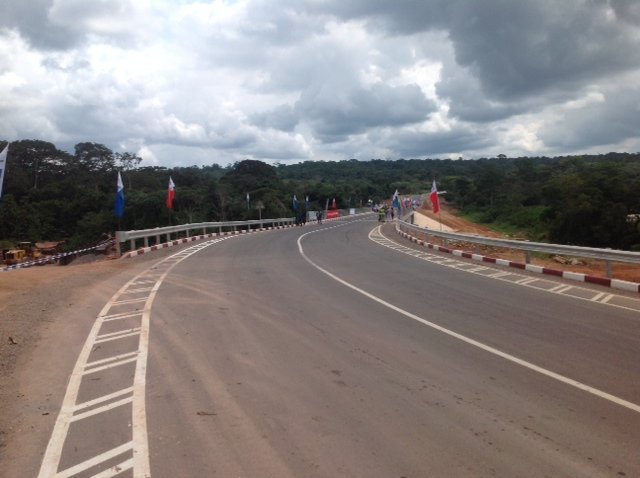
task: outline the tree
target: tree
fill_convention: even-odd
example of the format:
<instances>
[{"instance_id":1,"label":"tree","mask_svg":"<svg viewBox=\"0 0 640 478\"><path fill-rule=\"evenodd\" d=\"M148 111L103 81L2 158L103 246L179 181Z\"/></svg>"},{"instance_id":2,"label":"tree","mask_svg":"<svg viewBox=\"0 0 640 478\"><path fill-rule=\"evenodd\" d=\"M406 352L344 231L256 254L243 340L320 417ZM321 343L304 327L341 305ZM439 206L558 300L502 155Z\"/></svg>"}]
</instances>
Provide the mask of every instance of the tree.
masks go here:
<instances>
[{"instance_id":1,"label":"tree","mask_svg":"<svg viewBox=\"0 0 640 478\"><path fill-rule=\"evenodd\" d=\"M84 142L86 143L79 143L75 145L75 158L77 165L89 172L111 172L115 170L115 164L116 158L113 152L104 145L96 143Z\"/></svg>"}]
</instances>

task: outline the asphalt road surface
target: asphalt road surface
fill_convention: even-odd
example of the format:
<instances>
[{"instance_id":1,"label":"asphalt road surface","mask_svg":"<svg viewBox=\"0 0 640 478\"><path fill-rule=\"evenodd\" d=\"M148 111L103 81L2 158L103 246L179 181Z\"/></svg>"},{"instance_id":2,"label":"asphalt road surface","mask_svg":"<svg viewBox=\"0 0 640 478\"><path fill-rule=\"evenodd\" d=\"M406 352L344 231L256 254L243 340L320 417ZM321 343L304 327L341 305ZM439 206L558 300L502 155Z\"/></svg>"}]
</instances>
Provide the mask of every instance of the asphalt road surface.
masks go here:
<instances>
[{"instance_id":1,"label":"asphalt road surface","mask_svg":"<svg viewBox=\"0 0 640 478\"><path fill-rule=\"evenodd\" d=\"M350 220L239 236L205 243L166 261L162 256L106 301L76 364L39 476L138 476L169 477L573 477L640 476L640 301L609 290L547 279L535 283L522 275L509 278L502 267L473 264L459 259L422 250L397 236L389 223L381 227L370 215Z\"/></svg>"}]
</instances>

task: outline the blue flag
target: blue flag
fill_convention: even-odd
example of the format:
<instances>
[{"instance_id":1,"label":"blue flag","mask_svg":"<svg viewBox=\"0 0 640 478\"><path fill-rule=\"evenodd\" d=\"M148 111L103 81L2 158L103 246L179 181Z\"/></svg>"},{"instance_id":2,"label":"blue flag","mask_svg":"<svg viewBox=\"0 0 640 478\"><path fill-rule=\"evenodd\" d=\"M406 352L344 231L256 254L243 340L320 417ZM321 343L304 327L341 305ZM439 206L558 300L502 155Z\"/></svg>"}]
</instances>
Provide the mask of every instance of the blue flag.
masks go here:
<instances>
[{"instance_id":1,"label":"blue flag","mask_svg":"<svg viewBox=\"0 0 640 478\"><path fill-rule=\"evenodd\" d=\"M400 209L401 206L399 196L398 190L396 189L395 193L394 193L392 202L392 206L397 209Z\"/></svg>"},{"instance_id":2,"label":"blue flag","mask_svg":"<svg viewBox=\"0 0 640 478\"><path fill-rule=\"evenodd\" d=\"M116 216L121 217L123 216L124 212L125 203L124 188L120 172L118 172L117 186L117 190L115 202L115 212Z\"/></svg>"}]
</instances>

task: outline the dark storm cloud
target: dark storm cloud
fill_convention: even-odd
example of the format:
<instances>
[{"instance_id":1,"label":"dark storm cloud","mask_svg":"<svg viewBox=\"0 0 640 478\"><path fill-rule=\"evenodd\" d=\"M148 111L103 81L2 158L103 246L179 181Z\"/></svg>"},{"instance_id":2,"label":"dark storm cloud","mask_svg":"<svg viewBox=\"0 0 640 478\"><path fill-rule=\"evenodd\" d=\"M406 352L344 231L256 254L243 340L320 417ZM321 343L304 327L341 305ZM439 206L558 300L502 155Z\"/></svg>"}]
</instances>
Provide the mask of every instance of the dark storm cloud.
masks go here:
<instances>
[{"instance_id":1,"label":"dark storm cloud","mask_svg":"<svg viewBox=\"0 0 640 478\"><path fill-rule=\"evenodd\" d=\"M559 119L547 122L541 130L539 135L546 145L559 151L575 150L579 151L593 146L617 144L638 136L638 125L640 125L640 87L635 84L628 91L610 90L600 100L576 109L569 110ZM630 102L630 98L636 99Z\"/></svg>"},{"instance_id":2,"label":"dark storm cloud","mask_svg":"<svg viewBox=\"0 0 640 478\"><path fill-rule=\"evenodd\" d=\"M299 120L297 115L292 107L288 105L282 105L267 112L257 113L250 116L250 122L254 125L266 128L271 128L283 131L293 131Z\"/></svg>"},{"instance_id":3,"label":"dark storm cloud","mask_svg":"<svg viewBox=\"0 0 640 478\"><path fill-rule=\"evenodd\" d=\"M446 31L453 45L456 64L479 82L479 93L492 100L517 102L524 98L560 89L570 96L579 88L601 77L636 69L640 61L640 49L638 45L638 23L632 19L640 18L640 6L636 1L597 1L585 0L568 2L553 0L516 1L510 0L436 0L417 2L407 0L395 2L361 0L348 2L337 1L313 7L346 19L359 19L366 22L373 31L383 31L390 35L408 35L437 28ZM491 119L509 114L510 106L503 111L487 117ZM452 94L457 91L446 86L446 78L440 92ZM451 102L465 101L465 97L447 96ZM460 107L466 118L474 116L468 109Z\"/></svg>"},{"instance_id":4,"label":"dark storm cloud","mask_svg":"<svg viewBox=\"0 0 640 478\"><path fill-rule=\"evenodd\" d=\"M52 0L33 0L28 2L18 1L5 1L0 4L0 26L7 28L14 28L31 44L36 48L53 50L70 48L78 42L82 36L79 32L71 32L60 25L52 25L48 17L48 12L53 2Z\"/></svg>"},{"instance_id":5,"label":"dark storm cloud","mask_svg":"<svg viewBox=\"0 0 640 478\"><path fill-rule=\"evenodd\" d=\"M136 33L134 29L135 21L132 4L129 0L108 1L95 1L73 0L66 2L56 2L52 0L4 1L0 6L0 27L18 30L21 36L37 49L48 50L66 50L77 46L88 41L90 35L99 36L124 44L131 42Z\"/></svg>"},{"instance_id":6,"label":"dark storm cloud","mask_svg":"<svg viewBox=\"0 0 640 478\"><path fill-rule=\"evenodd\" d=\"M323 84L305 91L296 106L299 116L305 120L319 137L328 142L341 141L350 135L363 133L366 129L387 126L399 126L423 121L436 109L434 103L426 98L418 86L412 85L393 87L383 84L376 84L367 89L360 88L347 91L331 88L325 88Z\"/></svg>"},{"instance_id":7,"label":"dark storm cloud","mask_svg":"<svg viewBox=\"0 0 640 478\"><path fill-rule=\"evenodd\" d=\"M427 133L420 131L403 130L395 132L381 143L393 151L398 151L399 157L408 158L418 158L427 156L434 157L452 155L458 156L463 151L469 150L474 151L493 148L495 143L491 138L469 128L462 127L447 131Z\"/></svg>"}]
</instances>

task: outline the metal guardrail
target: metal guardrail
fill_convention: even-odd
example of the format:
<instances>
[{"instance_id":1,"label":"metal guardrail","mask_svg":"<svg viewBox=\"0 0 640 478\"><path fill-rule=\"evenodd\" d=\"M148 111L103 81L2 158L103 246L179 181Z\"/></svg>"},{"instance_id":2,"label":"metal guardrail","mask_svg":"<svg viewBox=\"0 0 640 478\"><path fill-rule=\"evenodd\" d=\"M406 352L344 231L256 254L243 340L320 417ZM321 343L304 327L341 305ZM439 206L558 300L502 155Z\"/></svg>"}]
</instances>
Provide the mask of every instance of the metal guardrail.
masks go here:
<instances>
[{"instance_id":1,"label":"metal guardrail","mask_svg":"<svg viewBox=\"0 0 640 478\"><path fill-rule=\"evenodd\" d=\"M553 255L586 258L605 261L608 277L612 276L611 263L616 262L623 263L640 264L640 252L625 251L619 250L553 244L534 242L492 238L481 236L441 231L417 226L404 220L399 220L398 225L405 233L409 230L432 236L441 238L446 241L456 241L503 248L521 250L525 252L525 262L530 263L530 253L535 252Z\"/></svg>"},{"instance_id":2,"label":"metal guardrail","mask_svg":"<svg viewBox=\"0 0 640 478\"><path fill-rule=\"evenodd\" d=\"M202 235L206 235L208 230L217 229L220 234L225 230L251 229L271 227L278 227L294 224L295 218L279 218L277 219L271 219L240 221L212 222L195 223L141 230L119 231L116 232L116 245L120 254L120 244L129 241L131 250L136 249L136 241L142 239L144 242L144 247L149 247L149 238L154 238L156 244L160 244L162 236L166 236L166 242L171 241L171 235L185 232L188 237L194 231L201 231Z\"/></svg>"}]
</instances>

